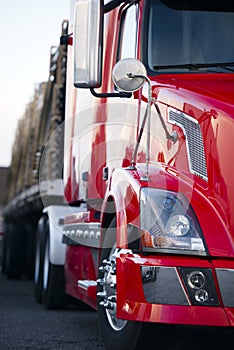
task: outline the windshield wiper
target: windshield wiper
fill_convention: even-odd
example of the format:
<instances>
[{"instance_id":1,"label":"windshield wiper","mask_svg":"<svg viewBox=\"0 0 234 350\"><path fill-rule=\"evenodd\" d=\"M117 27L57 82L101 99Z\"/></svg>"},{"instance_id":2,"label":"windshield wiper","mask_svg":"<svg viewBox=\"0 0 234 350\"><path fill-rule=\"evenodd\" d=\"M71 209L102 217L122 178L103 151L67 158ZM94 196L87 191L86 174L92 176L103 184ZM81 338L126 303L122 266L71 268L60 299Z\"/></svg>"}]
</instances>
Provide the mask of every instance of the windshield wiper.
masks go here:
<instances>
[{"instance_id":1,"label":"windshield wiper","mask_svg":"<svg viewBox=\"0 0 234 350\"><path fill-rule=\"evenodd\" d=\"M226 62L224 63L190 63L186 64L170 65L155 65L154 68L155 70L168 69L175 69L179 68L193 70L197 70L201 68L213 68L211 67L218 68L223 68L225 69L233 72L234 70L234 68L228 68L230 67L234 67L234 62Z\"/></svg>"}]
</instances>

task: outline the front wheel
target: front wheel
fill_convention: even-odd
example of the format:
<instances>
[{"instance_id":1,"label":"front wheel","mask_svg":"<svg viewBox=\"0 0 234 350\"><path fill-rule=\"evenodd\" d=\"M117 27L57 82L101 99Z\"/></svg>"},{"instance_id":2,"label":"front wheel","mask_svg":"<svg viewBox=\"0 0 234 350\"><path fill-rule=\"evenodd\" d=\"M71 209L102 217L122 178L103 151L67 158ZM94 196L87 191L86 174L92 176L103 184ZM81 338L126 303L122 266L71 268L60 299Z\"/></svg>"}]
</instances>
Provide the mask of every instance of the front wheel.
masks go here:
<instances>
[{"instance_id":1,"label":"front wheel","mask_svg":"<svg viewBox=\"0 0 234 350\"><path fill-rule=\"evenodd\" d=\"M160 324L136 322L118 319L116 313L118 298L116 291L116 258L121 254L122 250L116 247L116 218L114 218L107 230L104 240L100 258L100 263L98 272L97 295L97 299L98 303L97 308L100 333L106 350L144 350L148 348L151 349L152 347L162 350L168 348L168 342L170 338L170 329L168 326ZM135 277L132 275L131 279Z\"/></svg>"},{"instance_id":2,"label":"front wheel","mask_svg":"<svg viewBox=\"0 0 234 350\"><path fill-rule=\"evenodd\" d=\"M99 270L98 275L98 286L97 290L98 310L98 317L100 332L102 339L106 349L115 350L119 349L124 350L140 349L142 323L123 320L117 318L116 315L117 298L116 291L116 257L118 256L120 249L116 248L115 242L116 238L115 230L116 224L115 218L107 231L103 244L103 248L101 253Z\"/></svg>"}]
</instances>

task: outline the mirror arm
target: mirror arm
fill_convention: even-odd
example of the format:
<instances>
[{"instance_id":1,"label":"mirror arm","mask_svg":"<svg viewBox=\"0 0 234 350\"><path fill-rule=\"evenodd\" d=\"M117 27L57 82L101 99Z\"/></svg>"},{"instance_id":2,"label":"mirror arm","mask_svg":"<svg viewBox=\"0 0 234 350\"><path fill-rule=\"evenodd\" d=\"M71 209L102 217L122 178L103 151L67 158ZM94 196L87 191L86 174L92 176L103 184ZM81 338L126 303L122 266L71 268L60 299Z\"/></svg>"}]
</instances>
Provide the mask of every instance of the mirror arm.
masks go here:
<instances>
[{"instance_id":1,"label":"mirror arm","mask_svg":"<svg viewBox=\"0 0 234 350\"><path fill-rule=\"evenodd\" d=\"M134 167L136 163L136 159L137 153L142 135L147 119L146 142L146 167L145 176L141 177L142 182L143 181L148 181L150 180L149 173L149 167L150 153L149 155L150 147L150 132L151 116L151 112L152 92L152 88L150 79L147 76L140 74L127 73L128 78L143 78L148 84L148 100L147 107L142 124L138 138L136 146L134 150L131 164L131 168L135 168Z\"/></svg>"},{"instance_id":2,"label":"mirror arm","mask_svg":"<svg viewBox=\"0 0 234 350\"><path fill-rule=\"evenodd\" d=\"M118 92L114 93L116 92L110 93L98 93L93 89L95 88L90 88L90 90L93 96L97 97L98 98L102 98L115 97L126 98L130 98L132 95L132 93L124 92Z\"/></svg>"},{"instance_id":3,"label":"mirror arm","mask_svg":"<svg viewBox=\"0 0 234 350\"><path fill-rule=\"evenodd\" d=\"M132 170L135 169L136 161L137 154L141 140L145 126L145 125L147 118L147 114L148 110L146 108L145 113L140 129L137 139L137 142L135 147L134 150L132 157L131 164L128 168Z\"/></svg>"}]
</instances>

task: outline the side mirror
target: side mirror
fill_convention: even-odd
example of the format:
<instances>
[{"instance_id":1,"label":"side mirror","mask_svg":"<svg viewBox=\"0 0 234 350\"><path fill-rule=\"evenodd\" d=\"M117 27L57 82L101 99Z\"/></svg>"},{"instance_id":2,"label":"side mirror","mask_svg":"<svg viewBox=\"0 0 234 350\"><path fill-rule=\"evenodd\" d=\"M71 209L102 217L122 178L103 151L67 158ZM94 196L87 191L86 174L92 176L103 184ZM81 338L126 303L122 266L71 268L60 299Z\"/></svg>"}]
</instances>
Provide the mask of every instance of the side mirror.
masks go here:
<instances>
[{"instance_id":1,"label":"side mirror","mask_svg":"<svg viewBox=\"0 0 234 350\"><path fill-rule=\"evenodd\" d=\"M74 47L74 86L81 88L96 88L101 86L102 72L102 34L103 18L101 6L102 1L98 0L78 0L76 4L75 10L74 39L73 43Z\"/></svg>"},{"instance_id":2,"label":"side mirror","mask_svg":"<svg viewBox=\"0 0 234 350\"><path fill-rule=\"evenodd\" d=\"M131 58L127 58L121 60L117 62L113 68L112 73L112 79L117 88L122 91L129 92L133 92L138 90L142 87L146 80L147 79L146 74L147 74L145 66L138 60Z\"/></svg>"}]
</instances>

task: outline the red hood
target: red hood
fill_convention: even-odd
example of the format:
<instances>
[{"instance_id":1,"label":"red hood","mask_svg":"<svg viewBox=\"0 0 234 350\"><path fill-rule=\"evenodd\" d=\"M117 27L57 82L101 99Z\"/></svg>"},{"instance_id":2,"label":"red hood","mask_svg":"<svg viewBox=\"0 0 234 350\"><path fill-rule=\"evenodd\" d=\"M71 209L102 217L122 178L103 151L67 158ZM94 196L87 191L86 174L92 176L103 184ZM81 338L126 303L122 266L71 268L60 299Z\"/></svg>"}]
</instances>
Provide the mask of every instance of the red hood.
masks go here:
<instances>
[{"instance_id":1,"label":"red hood","mask_svg":"<svg viewBox=\"0 0 234 350\"><path fill-rule=\"evenodd\" d=\"M190 102L194 102L194 106L199 108L200 104L205 105L207 104L219 109L234 108L234 74L181 74L179 75L174 75L173 78L165 75L161 78L157 79L157 83L153 80L153 95L157 97L160 102L170 105L173 107L181 109L178 105L178 95L184 97L183 101L189 100ZM172 97L176 97L175 101ZM196 101L192 101L194 97ZM175 104L173 106L173 99ZM223 106L226 105L226 108Z\"/></svg>"},{"instance_id":2,"label":"red hood","mask_svg":"<svg viewBox=\"0 0 234 350\"><path fill-rule=\"evenodd\" d=\"M216 244L212 245L212 237L209 238L209 247L212 255L223 255L232 256L234 249L234 166L233 160L234 140L234 74L194 74L184 75L183 74L170 77L165 75L152 82L153 88L153 97L157 99L160 104L167 105L185 113L198 120L200 125L204 144L204 148L207 167L208 181L204 181L204 186L201 186L201 191L205 197L209 199L211 205L216 211L222 222L225 226L230 249L225 248L220 245L218 249Z\"/></svg>"}]
</instances>

